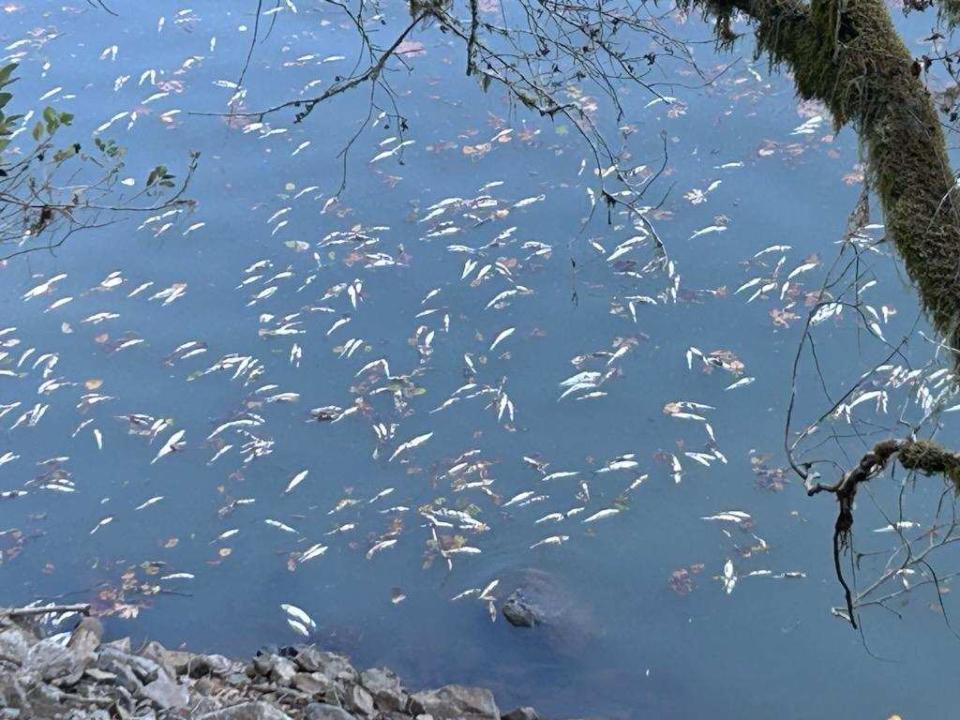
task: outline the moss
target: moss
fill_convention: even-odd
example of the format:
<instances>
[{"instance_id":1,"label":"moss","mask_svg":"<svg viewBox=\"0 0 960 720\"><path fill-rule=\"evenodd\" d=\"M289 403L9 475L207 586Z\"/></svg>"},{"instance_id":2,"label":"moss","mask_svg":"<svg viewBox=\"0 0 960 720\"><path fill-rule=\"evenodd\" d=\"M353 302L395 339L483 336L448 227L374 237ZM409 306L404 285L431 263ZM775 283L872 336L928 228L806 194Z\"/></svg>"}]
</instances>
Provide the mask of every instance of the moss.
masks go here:
<instances>
[{"instance_id":1,"label":"moss","mask_svg":"<svg viewBox=\"0 0 960 720\"><path fill-rule=\"evenodd\" d=\"M938 444L928 440L917 440L903 443L899 451L899 461L906 469L919 471L927 475L940 474L950 480L956 489L960 492L960 454L949 451Z\"/></svg>"}]
</instances>

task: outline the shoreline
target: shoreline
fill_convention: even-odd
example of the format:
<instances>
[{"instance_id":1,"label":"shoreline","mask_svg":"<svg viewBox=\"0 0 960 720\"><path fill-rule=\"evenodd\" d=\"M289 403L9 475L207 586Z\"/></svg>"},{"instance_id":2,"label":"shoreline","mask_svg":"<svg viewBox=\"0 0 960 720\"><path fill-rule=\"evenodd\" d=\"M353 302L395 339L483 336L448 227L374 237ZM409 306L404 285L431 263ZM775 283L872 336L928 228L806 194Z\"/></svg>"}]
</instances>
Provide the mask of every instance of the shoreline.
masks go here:
<instances>
[{"instance_id":1,"label":"shoreline","mask_svg":"<svg viewBox=\"0 0 960 720\"><path fill-rule=\"evenodd\" d=\"M529 706L501 712L490 689L457 685L411 692L390 668L356 669L347 657L307 643L259 651L248 661L218 655L168 649L153 640L134 650L129 637L105 640L101 621L86 614L86 605L0 609L0 720L163 720L167 718L211 720L538 720L542 717ZM44 632L43 620L55 620L57 625L70 629L52 635Z\"/></svg>"}]
</instances>

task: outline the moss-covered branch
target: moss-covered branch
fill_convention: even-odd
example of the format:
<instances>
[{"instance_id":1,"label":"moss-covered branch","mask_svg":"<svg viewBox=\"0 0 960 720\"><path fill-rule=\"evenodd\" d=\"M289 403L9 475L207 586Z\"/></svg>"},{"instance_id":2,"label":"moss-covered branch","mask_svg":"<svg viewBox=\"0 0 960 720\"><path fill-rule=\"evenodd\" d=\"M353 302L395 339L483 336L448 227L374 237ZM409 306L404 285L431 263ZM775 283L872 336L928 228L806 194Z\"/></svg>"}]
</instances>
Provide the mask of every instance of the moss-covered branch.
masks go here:
<instances>
[{"instance_id":1,"label":"moss-covered branch","mask_svg":"<svg viewBox=\"0 0 960 720\"><path fill-rule=\"evenodd\" d=\"M936 327L953 349L960 347L960 209L944 137L932 99L920 77L918 68L893 24L884 0L813 0L809 5L795 0L704 0L702 7L716 17L720 41L731 40L730 17L737 10L754 20L759 50L792 70L798 92L804 99L818 99L828 105L838 127L851 122L858 132L865 150L871 185L881 201L888 235L895 243ZM960 365L960 356L955 352L955 362Z\"/></svg>"},{"instance_id":2,"label":"moss-covered branch","mask_svg":"<svg viewBox=\"0 0 960 720\"><path fill-rule=\"evenodd\" d=\"M905 439L901 440L888 440L877 443L871 451L865 454L855 468L844 474L840 481L832 486L810 481L807 488L809 496L825 491L836 495L839 507L833 538L833 554L836 574L845 594L848 616L853 626L857 627L851 590L845 580L840 562L841 551L848 546L853 526L853 508L859 484L868 481L884 470L895 456L905 469L928 475L940 475L950 482L956 492L960 493L960 453L953 452L930 440Z\"/></svg>"}]
</instances>

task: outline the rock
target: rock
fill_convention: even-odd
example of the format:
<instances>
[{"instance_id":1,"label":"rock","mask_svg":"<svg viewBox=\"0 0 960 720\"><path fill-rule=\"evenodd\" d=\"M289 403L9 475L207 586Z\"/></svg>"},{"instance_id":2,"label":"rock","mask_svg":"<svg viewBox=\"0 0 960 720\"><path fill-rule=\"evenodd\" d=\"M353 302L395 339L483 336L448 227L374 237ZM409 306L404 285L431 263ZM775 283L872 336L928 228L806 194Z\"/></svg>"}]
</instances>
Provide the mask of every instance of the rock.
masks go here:
<instances>
[{"instance_id":1,"label":"rock","mask_svg":"<svg viewBox=\"0 0 960 720\"><path fill-rule=\"evenodd\" d=\"M258 675L265 676L269 675L273 663L272 660L272 655L265 654L263 655L259 655L253 659L250 670L246 673L252 677L256 677Z\"/></svg>"},{"instance_id":2,"label":"rock","mask_svg":"<svg viewBox=\"0 0 960 720\"><path fill-rule=\"evenodd\" d=\"M388 668L370 668L359 674L346 657L308 645L264 648L248 666L220 655L203 655L171 650L154 641L133 654L128 638L102 644L103 629L99 621L85 617L72 632L40 639L32 627L0 622L0 720L171 720L178 718L196 720L415 720L501 720L493 694L489 690L455 685L409 695L396 674ZM533 708L521 707L503 716L504 720L541 720Z\"/></svg>"},{"instance_id":3,"label":"rock","mask_svg":"<svg viewBox=\"0 0 960 720\"><path fill-rule=\"evenodd\" d=\"M516 627L523 627L528 628L533 627L540 622L537 609L531 604L527 600L523 592L518 589L513 592L505 602L502 608L502 613L509 623Z\"/></svg>"},{"instance_id":4,"label":"rock","mask_svg":"<svg viewBox=\"0 0 960 720\"><path fill-rule=\"evenodd\" d=\"M301 673L296 674L293 678L292 683L292 687L311 696L324 695L333 689L333 682L323 674L319 673Z\"/></svg>"},{"instance_id":5,"label":"rock","mask_svg":"<svg viewBox=\"0 0 960 720\"><path fill-rule=\"evenodd\" d=\"M248 684L250 679L244 672L232 672L224 678L227 683L235 687L239 687Z\"/></svg>"},{"instance_id":6,"label":"rock","mask_svg":"<svg viewBox=\"0 0 960 720\"><path fill-rule=\"evenodd\" d=\"M102 623L98 619L91 617L84 617L73 631L67 643L67 648L72 654L74 658L74 666L72 671L62 679L62 684L69 686L75 685L83 675L85 670L95 661L95 653L100 644L103 633Z\"/></svg>"},{"instance_id":7,"label":"rock","mask_svg":"<svg viewBox=\"0 0 960 720\"><path fill-rule=\"evenodd\" d=\"M353 712L369 718L375 714L375 709L373 696L362 685L351 685L347 691L344 704Z\"/></svg>"},{"instance_id":8,"label":"rock","mask_svg":"<svg viewBox=\"0 0 960 720\"><path fill-rule=\"evenodd\" d=\"M164 672L160 672L155 680L142 687L141 695L150 700L161 710L179 709L186 706L190 700L190 696L186 687L179 684Z\"/></svg>"},{"instance_id":9,"label":"rock","mask_svg":"<svg viewBox=\"0 0 960 720\"><path fill-rule=\"evenodd\" d=\"M112 674L116 677L116 684L134 694L139 693L142 683L134 671L124 660L127 654L114 650L110 652L102 650L97 659L97 668Z\"/></svg>"},{"instance_id":10,"label":"rock","mask_svg":"<svg viewBox=\"0 0 960 720\"><path fill-rule=\"evenodd\" d=\"M198 679L193 685L192 690L201 695L209 696L217 692L221 686L213 680L215 679L210 676Z\"/></svg>"},{"instance_id":11,"label":"rock","mask_svg":"<svg viewBox=\"0 0 960 720\"><path fill-rule=\"evenodd\" d=\"M194 716L195 720L292 720L288 715L270 704L263 702L248 702L201 715Z\"/></svg>"},{"instance_id":12,"label":"rock","mask_svg":"<svg viewBox=\"0 0 960 720\"><path fill-rule=\"evenodd\" d=\"M98 659L98 667L112 672L116 672L112 667L105 667L105 663L112 661L116 664L126 665L142 683L147 684L157 679L161 671L159 664L148 658L122 651L108 644L101 649Z\"/></svg>"},{"instance_id":13,"label":"rock","mask_svg":"<svg viewBox=\"0 0 960 720\"><path fill-rule=\"evenodd\" d=\"M0 632L0 661L5 661L14 663L18 665L22 665L26 659L30 646L36 639L24 629L15 625Z\"/></svg>"},{"instance_id":14,"label":"rock","mask_svg":"<svg viewBox=\"0 0 960 720\"><path fill-rule=\"evenodd\" d=\"M103 627L101 622L95 617L84 617L73 631L67 644L68 647L73 650L77 657L84 657L91 656L99 646L103 635Z\"/></svg>"},{"instance_id":15,"label":"rock","mask_svg":"<svg viewBox=\"0 0 960 720\"><path fill-rule=\"evenodd\" d=\"M449 685L436 690L425 691L411 695L409 709L415 714L429 713L437 720L500 720L500 714L491 691L486 689L454 685Z\"/></svg>"},{"instance_id":16,"label":"rock","mask_svg":"<svg viewBox=\"0 0 960 720\"><path fill-rule=\"evenodd\" d=\"M66 636L62 634L40 640L30 648L23 664L28 671L36 672L46 682L61 678L71 674L75 666L75 658L72 652L66 646Z\"/></svg>"},{"instance_id":17,"label":"rock","mask_svg":"<svg viewBox=\"0 0 960 720\"><path fill-rule=\"evenodd\" d=\"M209 666L210 674L222 677L227 675L239 669L241 665L222 655L216 654L202 656Z\"/></svg>"},{"instance_id":18,"label":"rock","mask_svg":"<svg viewBox=\"0 0 960 720\"><path fill-rule=\"evenodd\" d=\"M285 686L289 686L297 672L297 666L292 660L278 655L271 656L272 661L269 673L269 677L272 682Z\"/></svg>"},{"instance_id":19,"label":"rock","mask_svg":"<svg viewBox=\"0 0 960 720\"><path fill-rule=\"evenodd\" d=\"M598 629L588 602L584 602L579 593L568 587L561 578L537 569L526 568L504 573L499 586L500 591L506 593L507 600L501 606L501 613L512 626L523 628L534 628L538 637L556 653L575 657L581 655L598 634Z\"/></svg>"},{"instance_id":20,"label":"rock","mask_svg":"<svg viewBox=\"0 0 960 720\"><path fill-rule=\"evenodd\" d=\"M210 697L205 697L198 700L192 698L191 701L190 708L191 716L193 717L218 711L221 707L221 703L214 698Z\"/></svg>"},{"instance_id":21,"label":"rock","mask_svg":"<svg viewBox=\"0 0 960 720\"><path fill-rule=\"evenodd\" d=\"M198 656L191 656L187 661L184 670L192 679L201 678L212 673L212 663L204 656L200 655Z\"/></svg>"},{"instance_id":22,"label":"rock","mask_svg":"<svg viewBox=\"0 0 960 720\"><path fill-rule=\"evenodd\" d=\"M26 692L19 680L15 675L6 673L0 673L0 707L24 710L29 708L29 703Z\"/></svg>"},{"instance_id":23,"label":"rock","mask_svg":"<svg viewBox=\"0 0 960 720\"><path fill-rule=\"evenodd\" d=\"M403 689L400 681L396 674L386 668L373 668L361 672L360 679L362 685L372 694L377 709L384 711L400 711L407 705L408 695Z\"/></svg>"},{"instance_id":24,"label":"rock","mask_svg":"<svg viewBox=\"0 0 960 720\"><path fill-rule=\"evenodd\" d=\"M131 652L131 642L129 637L126 637L104 643L104 647L113 649L128 654Z\"/></svg>"},{"instance_id":25,"label":"rock","mask_svg":"<svg viewBox=\"0 0 960 720\"><path fill-rule=\"evenodd\" d=\"M105 683L112 682L117 679L117 675L113 673L94 667L90 667L85 670L85 675L98 683Z\"/></svg>"},{"instance_id":26,"label":"rock","mask_svg":"<svg viewBox=\"0 0 960 720\"><path fill-rule=\"evenodd\" d=\"M172 677L186 672L186 666L190 659L194 657L191 653L173 650L168 649L158 642L151 640L138 654L153 661L157 664Z\"/></svg>"},{"instance_id":27,"label":"rock","mask_svg":"<svg viewBox=\"0 0 960 720\"><path fill-rule=\"evenodd\" d=\"M230 674L242 666L221 655L191 655L184 653L189 656L181 667L180 672L184 672L192 678L200 678L209 675L214 675L222 677ZM269 673L269 667L266 672Z\"/></svg>"},{"instance_id":28,"label":"rock","mask_svg":"<svg viewBox=\"0 0 960 720\"><path fill-rule=\"evenodd\" d=\"M26 696L29 704L24 710L24 715L32 720L38 720L42 718L55 717L63 712L65 708L61 702L62 692L51 685L40 683L31 688Z\"/></svg>"},{"instance_id":29,"label":"rock","mask_svg":"<svg viewBox=\"0 0 960 720\"><path fill-rule=\"evenodd\" d=\"M304 716L304 720L355 720L355 717L341 708L333 705L317 703L311 703L306 708Z\"/></svg>"},{"instance_id":30,"label":"rock","mask_svg":"<svg viewBox=\"0 0 960 720\"><path fill-rule=\"evenodd\" d=\"M320 672L334 681L354 683L358 681L358 674L346 657L330 652L322 651L311 645L299 649L295 659L298 666L307 672Z\"/></svg>"},{"instance_id":31,"label":"rock","mask_svg":"<svg viewBox=\"0 0 960 720\"><path fill-rule=\"evenodd\" d=\"M299 667L306 672L314 672L319 671L323 661L320 650L312 645L308 645L299 649L297 653L293 658Z\"/></svg>"},{"instance_id":32,"label":"rock","mask_svg":"<svg viewBox=\"0 0 960 720\"><path fill-rule=\"evenodd\" d=\"M503 715L501 720L542 720L533 707L519 707Z\"/></svg>"}]
</instances>

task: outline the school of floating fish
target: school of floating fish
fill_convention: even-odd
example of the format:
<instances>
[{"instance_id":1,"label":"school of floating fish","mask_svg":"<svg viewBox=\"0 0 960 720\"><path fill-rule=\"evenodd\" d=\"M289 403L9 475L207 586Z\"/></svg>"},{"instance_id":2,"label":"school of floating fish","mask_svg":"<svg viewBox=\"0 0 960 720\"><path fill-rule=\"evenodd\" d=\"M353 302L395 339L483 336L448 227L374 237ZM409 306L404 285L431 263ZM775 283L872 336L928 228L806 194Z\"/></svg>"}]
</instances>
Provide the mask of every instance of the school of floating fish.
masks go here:
<instances>
[{"instance_id":1,"label":"school of floating fish","mask_svg":"<svg viewBox=\"0 0 960 720\"><path fill-rule=\"evenodd\" d=\"M661 421L676 429L677 445L652 457L634 446L612 456L562 464L531 448L507 457L488 440L492 434L534 430L542 419L521 404L510 370L515 359L549 343L524 308L539 295L571 308L566 279L585 284L621 328L614 336L569 358L566 372L541 377L550 398L542 413L600 412L626 374L640 371L643 315L688 302L767 303L773 332L798 325L820 298L820 258L799 256L786 243L762 247L743 258L744 277L731 280L735 290L689 288L669 252L671 243L698 243L732 230L726 215L688 235L668 231L665 252L648 222L671 219L648 206L644 220L618 212L599 235L582 234L573 271L567 239L542 238L523 221L528 213L550 203L549 192L526 193L504 180L479 181L470 197L425 197L408 221L391 226L356 221L346 198L330 194L330 187L285 185L278 206L258 208L249 224L263 255L248 257L222 302L230 316L244 318L232 346L208 338L186 313L178 315L180 342L154 342L149 324L131 330L146 305L165 312L192 304L189 283L152 280L147 266L115 269L93 284L77 285L68 267L23 284L21 323L0 327L0 498L8 502L40 493L59 503L76 493L95 493L95 467L73 467L69 447L92 442L106 463L119 435L135 436L141 444L143 472L187 474L199 462L232 478L277 457L285 468L249 495L227 497L210 526L195 528L197 545L211 545L220 561L230 557L230 542L256 525L271 527L291 571L335 552L353 552L358 563L381 563L401 544L422 548L425 566L479 562L488 541L506 521L530 527L517 553L558 553L589 534L613 533L630 520L630 503L647 482L682 483L687 477L728 465L721 432L710 419L720 401L733 403L756 380L733 350L690 346L684 355L657 360L718 378L712 402L683 398L665 404ZM279 498L303 496L311 485L334 483L310 448L288 443L274 428L290 421L307 424L319 436L342 424L366 439L366 457L356 459L358 480L315 515L280 510ZM204 50L167 69L125 70L115 78L115 93L134 85L142 96L134 107L109 114L94 134L130 132L148 116L170 127L183 121L183 108L169 107L218 44L209 36ZM894 393L909 397L926 414L951 394L950 371L935 367L915 369L891 361L872 370L868 383L838 404L826 423L853 423L863 411L886 415ZM140 396L132 402L114 387L111 376L143 371L178 376L186 399L197 385L214 384L234 395L233 410L206 424L172 418ZM91 341L102 355L102 378L77 377L70 354L31 340L31 324L52 316L86 353ZM702 520L719 526L738 562L770 549L745 510L720 508ZM443 264L444 276L418 294L418 309L399 317L383 279L401 274L417 289L415 255L429 254ZM230 117L228 126L294 157L311 149L283 115L256 121ZM197 220L178 207L139 220L139 229L155 238L176 233L193 241L218 230L215 216ZM85 529L93 536L114 532L148 514L151 527L163 526L164 496L158 493L110 510ZM507 143L529 142L540 131L504 125L471 140L466 162L477 162ZM584 160L576 177L586 213L599 204L592 181L615 172L642 179L654 174L645 166L592 170ZM739 570L732 559L721 558L717 580L727 594L747 577L802 578L802 571ZM378 141L364 135L374 172L417 145L399 134ZM704 205L743 161L711 165L711 177L682 196L692 206ZM37 29L6 46L7 61L28 61L60 34ZM840 301L820 305L809 325L856 323L856 312ZM871 333L881 340L895 307L865 301L859 308ZM450 416L463 420L467 407L479 417L475 444L457 447ZM203 27L197 12L186 10L159 19L157 33ZM281 608L292 631L307 637L317 626L303 608L287 602ZM495 620L496 579L451 597L479 601ZM72 418L73 429L61 452L43 430L51 416ZM752 67L731 75L732 86L761 94L764 80ZM757 156L789 158L804 151L803 144L765 142ZM320 359L340 364L352 380L341 386L315 374ZM228 91L227 108L250 102L247 89L223 78L213 84ZM32 470L19 461L41 436L52 452ZM323 68L344 58L304 54L284 66ZM823 117L813 113L791 134L819 139ZM870 254L883 227L868 226L856 241ZM163 582L190 581L202 566L162 574ZM98 55L102 63L117 63L125 50L114 44ZM666 119L682 116L684 104L651 106ZM57 87L39 100L69 101L72 96ZM296 6L287 0L264 15L293 14ZM326 230L317 239L305 240L317 219ZM856 288L858 298L875 291L867 281ZM373 120L373 128L389 120L383 112ZM18 281L7 268L6 288Z\"/></svg>"}]
</instances>

